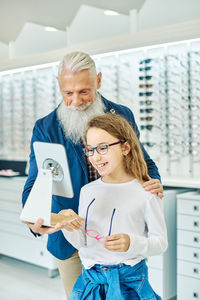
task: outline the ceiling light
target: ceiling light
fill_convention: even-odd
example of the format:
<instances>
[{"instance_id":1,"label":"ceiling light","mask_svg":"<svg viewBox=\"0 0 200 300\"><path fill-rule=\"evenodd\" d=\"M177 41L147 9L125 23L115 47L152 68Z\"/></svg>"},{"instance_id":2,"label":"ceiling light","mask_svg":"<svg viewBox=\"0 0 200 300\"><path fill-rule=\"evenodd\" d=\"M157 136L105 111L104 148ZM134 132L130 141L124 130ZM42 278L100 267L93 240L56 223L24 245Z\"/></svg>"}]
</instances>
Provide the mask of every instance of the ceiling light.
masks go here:
<instances>
[{"instance_id":1,"label":"ceiling light","mask_svg":"<svg viewBox=\"0 0 200 300\"><path fill-rule=\"evenodd\" d=\"M46 29L44 30L54 32L58 30L54 27L50 27L48 26L44 28Z\"/></svg>"},{"instance_id":2,"label":"ceiling light","mask_svg":"<svg viewBox=\"0 0 200 300\"><path fill-rule=\"evenodd\" d=\"M119 15L119 13L115 11L111 10L104 10L104 14L110 16L114 16Z\"/></svg>"}]
</instances>

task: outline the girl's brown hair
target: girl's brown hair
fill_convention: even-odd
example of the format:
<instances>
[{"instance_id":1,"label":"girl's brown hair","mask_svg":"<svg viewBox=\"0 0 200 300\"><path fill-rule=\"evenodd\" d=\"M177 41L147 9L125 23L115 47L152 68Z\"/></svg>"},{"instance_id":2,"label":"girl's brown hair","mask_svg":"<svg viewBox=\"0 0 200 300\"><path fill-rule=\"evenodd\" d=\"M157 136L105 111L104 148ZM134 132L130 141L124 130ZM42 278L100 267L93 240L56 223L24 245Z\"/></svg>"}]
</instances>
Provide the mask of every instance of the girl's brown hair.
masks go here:
<instances>
[{"instance_id":1,"label":"girl's brown hair","mask_svg":"<svg viewBox=\"0 0 200 300\"><path fill-rule=\"evenodd\" d=\"M96 116L89 120L86 131L85 138L86 139L87 132L90 128L94 127L99 128L104 130L114 137L121 141L127 142L130 146L130 151L124 158L124 167L127 173L133 176L141 182L148 181L148 172L147 167L139 141L135 132L133 128L125 118L119 115L112 113L107 113L103 115Z\"/></svg>"}]
</instances>

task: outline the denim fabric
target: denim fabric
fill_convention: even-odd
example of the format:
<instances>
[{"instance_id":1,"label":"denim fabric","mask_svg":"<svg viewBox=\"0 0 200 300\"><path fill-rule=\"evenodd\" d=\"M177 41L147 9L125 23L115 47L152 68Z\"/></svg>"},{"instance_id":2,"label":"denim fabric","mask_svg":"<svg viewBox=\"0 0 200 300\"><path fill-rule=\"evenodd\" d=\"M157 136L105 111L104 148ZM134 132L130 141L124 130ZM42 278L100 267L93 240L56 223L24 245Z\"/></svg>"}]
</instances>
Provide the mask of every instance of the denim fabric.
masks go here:
<instances>
[{"instance_id":1,"label":"denim fabric","mask_svg":"<svg viewBox=\"0 0 200 300\"><path fill-rule=\"evenodd\" d=\"M106 266L96 265L87 271L83 266L82 273L77 280L71 293L68 300L123 300L135 300L139 299L144 300L162 300L153 290L148 280L148 270L144 259L136 265L132 267L127 265L122 264L111 266Z\"/></svg>"}]
</instances>

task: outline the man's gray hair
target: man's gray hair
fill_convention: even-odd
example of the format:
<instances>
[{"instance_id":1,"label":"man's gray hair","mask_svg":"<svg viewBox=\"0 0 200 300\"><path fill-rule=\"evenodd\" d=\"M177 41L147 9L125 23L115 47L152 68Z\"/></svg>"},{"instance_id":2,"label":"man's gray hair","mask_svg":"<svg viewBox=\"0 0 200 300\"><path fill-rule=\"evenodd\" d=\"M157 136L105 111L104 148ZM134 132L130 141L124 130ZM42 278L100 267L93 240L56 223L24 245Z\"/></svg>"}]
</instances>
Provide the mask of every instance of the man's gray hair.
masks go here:
<instances>
[{"instance_id":1,"label":"man's gray hair","mask_svg":"<svg viewBox=\"0 0 200 300\"><path fill-rule=\"evenodd\" d=\"M89 70L91 73L96 74L96 68L94 60L87 54L82 52L71 52L63 57L63 58L59 65L58 70L58 77L62 72L63 70L67 70L71 72L78 72L84 70Z\"/></svg>"}]
</instances>

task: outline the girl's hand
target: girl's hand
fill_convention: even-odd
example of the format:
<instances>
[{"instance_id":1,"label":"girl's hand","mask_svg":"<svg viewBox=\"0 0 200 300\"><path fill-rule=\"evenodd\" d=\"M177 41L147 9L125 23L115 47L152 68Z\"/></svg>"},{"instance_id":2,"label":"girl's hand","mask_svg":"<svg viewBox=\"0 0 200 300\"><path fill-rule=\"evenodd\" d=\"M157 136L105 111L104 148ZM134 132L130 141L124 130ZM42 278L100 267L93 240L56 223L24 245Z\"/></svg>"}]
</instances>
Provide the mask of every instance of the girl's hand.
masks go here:
<instances>
[{"instance_id":1,"label":"girl's hand","mask_svg":"<svg viewBox=\"0 0 200 300\"><path fill-rule=\"evenodd\" d=\"M69 231L77 230L81 228L82 223L84 222L84 218L82 218L75 213L72 209L66 209L61 211L58 213L67 217L65 221L64 220L65 224L64 228Z\"/></svg>"},{"instance_id":2,"label":"girl's hand","mask_svg":"<svg viewBox=\"0 0 200 300\"><path fill-rule=\"evenodd\" d=\"M129 249L130 243L130 238L128 234L124 234L123 233L119 234L115 234L110 236L105 237L105 240L104 245L107 250L117 252L125 252Z\"/></svg>"}]
</instances>

